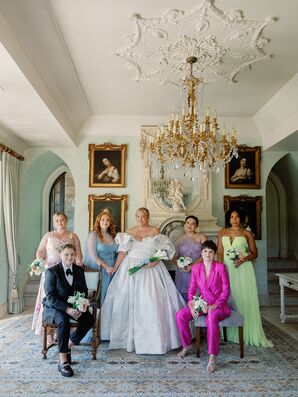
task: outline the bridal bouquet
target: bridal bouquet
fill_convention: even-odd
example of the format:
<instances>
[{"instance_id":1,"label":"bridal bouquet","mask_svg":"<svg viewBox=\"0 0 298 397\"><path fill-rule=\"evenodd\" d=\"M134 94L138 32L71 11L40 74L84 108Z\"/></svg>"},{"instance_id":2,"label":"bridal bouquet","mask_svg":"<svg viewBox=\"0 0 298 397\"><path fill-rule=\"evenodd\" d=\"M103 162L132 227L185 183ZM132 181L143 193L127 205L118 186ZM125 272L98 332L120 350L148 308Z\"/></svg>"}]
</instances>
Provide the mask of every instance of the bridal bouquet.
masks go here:
<instances>
[{"instance_id":1,"label":"bridal bouquet","mask_svg":"<svg viewBox=\"0 0 298 397\"><path fill-rule=\"evenodd\" d=\"M203 310L203 308L207 306L207 302L204 300L203 300L201 296L195 296L193 297L194 299L194 310L198 313Z\"/></svg>"},{"instance_id":2,"label":"bridal bouquet","mask_svg":"<svg viewBox=\"0 0 298 397\"><path fill-rule=\"evenodd\" d=\"M236 262L239 258L241 254L241 253L238 249L234 248L230 249L228 249L226 253L228 257L232 260L235 266L235 268L237 268L239 267Z\"/></svg>"},{"instance_id":3,"label":"bridal bouquet","mask_svg":"<svg viewBox=\"0 0 298 397\"><path fill-rule=\"evenodd\" d=\"M68 300L66 301L71 304L72 304L73 308L76 309L77 309L82 312L86 312L89 305L90 304L88 299L85 298L85 293L81 293L77 291L76 291L73 296L69 296Z\"/></svg>"},{"instance_id":4,"label":"bridal bouquet","mask_svg":"<svg viewBox=\"0 0 298 397\"><path fill-rule=\"evenodd\" d=\"M129 275L131 275L135 273L141 269L141 268L150 263L155 262L161 260L166 260L168 259L167 254L166 252L162 250L158 250L153 257L151 257L143 262L141 265L137 266L134 267L128 270Z\"/></svg>"},{"instance_id":5,"label":"bridal bouquet","mask_svg":"<svg viewBox=\"0 0 298 397\"><path fill-rule=\"evenodd\" d=\"M30 273L31 278L33 275L34 274L38 276L44 272L45 270L45 265L44 260L40 259L35 259L32 263L28 265Z\"/></svg>"},{"instance_id":6,"label":"bridal bouquet","mask_svg":"<svg viewBox=\"0 0 298 397\"><path fill-rule=\"evenodd\" d=\"M191 258L186 256L187 257L182 257L184 256L180 257L179 257L177 261L177 264L179 268L183 268L188 266L193 262Z\"/></svg>"}]
</instances>

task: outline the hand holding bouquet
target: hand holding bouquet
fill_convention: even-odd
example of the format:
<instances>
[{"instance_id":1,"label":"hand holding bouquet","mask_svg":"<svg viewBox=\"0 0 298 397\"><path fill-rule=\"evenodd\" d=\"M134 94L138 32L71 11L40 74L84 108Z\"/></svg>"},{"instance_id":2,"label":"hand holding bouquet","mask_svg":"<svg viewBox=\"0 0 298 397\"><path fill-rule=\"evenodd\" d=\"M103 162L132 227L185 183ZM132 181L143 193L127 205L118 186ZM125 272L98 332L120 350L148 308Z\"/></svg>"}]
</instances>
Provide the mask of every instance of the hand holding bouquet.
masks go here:
<instances>
[{"instance_id":1,"label":"hand holding bouquet","mask_svg":"<svg viewBox=\"0 0 298 397\"><path fill-rule=\"evenodd\" d=\"M129 275L131 275L135 273L141 269L143 267L149 264L149 263L156 262L162 260L166 260L168 259L166 251L158 250L153 257L151 257L143 262L140 266L136 266L128 270Z\"/></svg>"},{"instance_id":2,"label":"hand holding bouquet","mask_svg":"<svg viewBox=\"0 0 298 397\"><path fill-rule=\"evenodd\" d=\"M235 266L235 268L238 268L240 266L237 263L238 260L243 258L243 256L240 250L236 248L232 248L227 250L227 255L233 262Z\"/></svg>"},{"instance_id":3,"label":"hand holding bouquet","mask_svg":"<svg viewBox=\"0 0 298 397\"><path fill-rule=\"evenodd\" d=\"M186 256L187 257L185 257L182 256L177 259L177 264L178 268L183 269L185 269L193 262L191 258Z\"/></svg>"},{"instance_id":4,"label":"hand holding bouquet","mask_svg":"<svg viewBox=\"0 0 298 397\"><path fill-rule=\"evenodd\" d=\"M73 308L78 310L81 312L86 312L89 305L90 305L89 300L85 298L85 293L81 293L77 291L76 291L73 296L70 296L67 301L68 303L72 304Z\"/></svg>"},{"instance_id":5,"label":"hand holding bouquet","mask_svg":"<svg viewBox=\"0 0 298 397\"><path fill-rule=\"evenodd\" d=\"M208 305L206 301L201 298L203 297L199 296L194 296L194 305L193 307L194 309L198 314L201 310L202 312L207 305Z\"/></svg>"},{"instance_id":6,"label":"hand holding bouquet","mask_svg":"<svg viewBox=\"0 0 298 397\"><path fill-rule=\"evenodd\" d=\"M42 274L45 270L45 263L43 259L35 259L32 263L28 265L30 273L31 278L33 275L34 274L38 276Z\"/></svg>"}]
</instances>

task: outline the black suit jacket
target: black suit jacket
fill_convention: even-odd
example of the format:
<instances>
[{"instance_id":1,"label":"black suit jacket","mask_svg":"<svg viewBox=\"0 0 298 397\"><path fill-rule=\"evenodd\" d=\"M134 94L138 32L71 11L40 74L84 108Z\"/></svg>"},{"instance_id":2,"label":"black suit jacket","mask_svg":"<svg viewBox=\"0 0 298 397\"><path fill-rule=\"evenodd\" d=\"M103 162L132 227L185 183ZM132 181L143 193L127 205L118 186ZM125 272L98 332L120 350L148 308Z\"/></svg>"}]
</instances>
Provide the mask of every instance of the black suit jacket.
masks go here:
<instances>
[{"instance_id":1,"label":"black suit jacket","mask_svg":"<svg viewBox=\"0 0 298 397\"><path fill-rule=\"evenodd\" d=\"M66 312L67 308L72 306L67 302L69 295L69 291L70 287L66 279L62 263L61 263L46 270L45 275L45 280L44 287L46 296L44 301L44 305L43 320L51 324L57 310ZM84 270L80 267L73 263L73 286L72 284L73 291L84 292L86 298L88 295L88 291L84 274Z\"/></svg>"}]
</instances>

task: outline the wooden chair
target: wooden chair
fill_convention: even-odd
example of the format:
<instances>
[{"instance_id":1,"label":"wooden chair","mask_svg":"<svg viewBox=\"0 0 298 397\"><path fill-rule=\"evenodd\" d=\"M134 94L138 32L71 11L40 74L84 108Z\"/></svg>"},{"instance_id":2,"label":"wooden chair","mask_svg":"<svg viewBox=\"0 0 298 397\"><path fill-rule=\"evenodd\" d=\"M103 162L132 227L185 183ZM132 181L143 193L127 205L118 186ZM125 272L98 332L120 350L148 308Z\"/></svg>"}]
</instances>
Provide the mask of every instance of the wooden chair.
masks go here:
<instances>
[{"instance_id":1,"label":"wooden chair","mask_svg":"<svg viewBox=\"0 0 298 397\"><path fill-rule=\"evenodd\" d=\"M219 326L223 329L224 340L226 343L227 339L226 327L238 327L239 337L239 342L240 358L244 358L244 347L243 332L244 318L241 314L237 312L237 309L231 297L228 302L228 303L231 308L231 315L227 318L219 322ZM200 327L206 327L206 316L199 316L194 322L196 329L196 357L200 357Z\"/></svg>"},{"instance_id":2,"label":"wooden chair","mask_svg":"<svg viewBox=\"0 0 298 397\"><path fill-rule=\"evenodd\" d=\"M89 269L85 267L85 276L86 282L88 289L88 297L90 304L89 310L93 316L94 322L92 329L92 339L90 343L82 343L82 345L88 345L92 346L92 359L96 360L97 347L100 342L100 307L97 302L100 301L100 272ZM50 329L55 329L57 325L53 323L51 324L44 322L42 324L43 329L42 334L42 351L43 359L47 359L47 352L54 344L48 347L47 344L47 336ZM70 324L71 328L75 328L80 325L76 321L71 319Z\"/></svg>"}]
</instances>

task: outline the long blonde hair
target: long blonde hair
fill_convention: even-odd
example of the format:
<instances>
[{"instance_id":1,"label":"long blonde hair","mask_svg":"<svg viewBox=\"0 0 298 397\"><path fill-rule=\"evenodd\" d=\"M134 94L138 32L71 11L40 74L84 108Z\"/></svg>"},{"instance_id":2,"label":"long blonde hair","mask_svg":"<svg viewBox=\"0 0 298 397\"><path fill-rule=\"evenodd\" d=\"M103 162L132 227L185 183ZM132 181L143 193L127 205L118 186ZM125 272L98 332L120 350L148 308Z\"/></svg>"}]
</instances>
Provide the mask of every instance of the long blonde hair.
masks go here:
<instances>
[{"instance_id":1,"label":"long blonde hair","mask_svg":"<svg viewBox=\"0 0 298 397\"><path fill-rule=\"evenodd\" d=\"M107 230L112 237L113 239L116 235L116 230L115 232L116 227L114 223L113 219L108 209L103 209L97 216L95 221L94 228L95 231L98 236L101 240L103 239L103 235L101 230L100 223L101 218L105 215L108 215L110 220L110 225Z\"/></svg>"}]
</instances>

